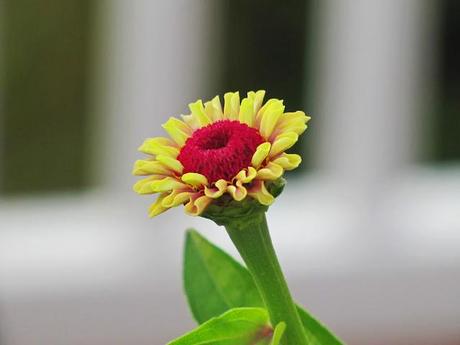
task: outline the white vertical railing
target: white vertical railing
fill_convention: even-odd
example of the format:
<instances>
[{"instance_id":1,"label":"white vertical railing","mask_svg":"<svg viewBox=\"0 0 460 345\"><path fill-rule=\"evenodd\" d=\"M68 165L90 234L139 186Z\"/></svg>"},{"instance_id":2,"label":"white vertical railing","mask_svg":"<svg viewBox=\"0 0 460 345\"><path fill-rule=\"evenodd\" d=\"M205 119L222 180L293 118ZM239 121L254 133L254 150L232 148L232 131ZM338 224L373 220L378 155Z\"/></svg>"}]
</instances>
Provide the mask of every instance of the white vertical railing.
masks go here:
<instances>
[{"instance_id":1,"label":"white vertical railing","mask_svg":"<svg viewBox=\"0 0 460 345\"><path fill-rule=\"evenodd\" d=\"M424 32L424 3L416 0L399 1L395 0L386 1L370 0L347 0L336 2L326 2L322 12L320 44L321 63L318 75L321 77L320 112L318 119L321 131L319 148L316 157L319 165L348 178L376 178L412 160L414 155L416 112L420 93L419 81L423 75L422 36Z\"/></svg>"},{"instance_id":2,"label":"white vertical railing","mask_svg":"<svg viewBox=\"0 0 460 345\"><path fill-rule=\"evenodd\" d=\"M209 64L207 50L210 43L210 31L207 27L208 21L205 1L189 1L183 0L167 1L133 0L135 1L115 0L106 1L100 12L105 17L106 35L102 35L106 41L107 46L99 50L99 62L108 63L104 68L104 82L98 88L107 90L101 95L105 102L104 110L105 116L98 130L107 134L103 141L105 147L96 154L103 155L102 160L97 160L98 178L112 191L122 191L124 195L133 182L130 172L133 162L138 156L136 149L144 138L161 134L160 124L168 118L186 111L186 104L203 95L209 76L206 68Z\"/></svg>"},{"instance_id":3,"label":"white vertical railing","mask_svg":"<svg viewBox=\"0 0 460 345\"><path fill-rule=\"evenodd\" d=\"M315 159L318 166L324 171L337 178L361 206L370 207L384 190L386 182L390 176L414 160L416 154L418 125L417 113L420 109L424 78L428 73L424 70L427 51L425 32L430 23L427 16L429 9L426 3L415 0L398 1L360 0L322 1L318 45L320 57L317 71L319 78L319 110L315 118L319 133ZM359 212L374 217L374 210L366 209Z\"/></svg>"}]
</instances>

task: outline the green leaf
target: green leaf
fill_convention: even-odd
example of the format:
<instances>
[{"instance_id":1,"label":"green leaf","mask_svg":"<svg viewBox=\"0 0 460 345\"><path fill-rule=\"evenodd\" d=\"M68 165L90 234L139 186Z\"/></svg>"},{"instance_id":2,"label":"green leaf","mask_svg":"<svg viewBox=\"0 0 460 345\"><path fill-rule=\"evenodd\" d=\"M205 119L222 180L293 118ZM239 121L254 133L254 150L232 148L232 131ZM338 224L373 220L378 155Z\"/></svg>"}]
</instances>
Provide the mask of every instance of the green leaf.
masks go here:
<instances>
[{"instance_id":1,"label":"green leaf","mask_svg":"<svg viewBox=\"0 0 460 345\"><path fill-rule=\"evenodd\" d=\"M232 308L243 307L264 307L263 301L248 270L229 255L208 241L196 231L192 230L187 232L186 239L184 261L184 278L185 290L192 313L199 324ZM298 311L310 344L315 345L343 345L344 343L305 310L297 306Z\"/></svg>"},{"instance_id":2,"label":"green leaf","mask_svg":"<svg viewBox=\"0 0 460 345\"><path fill-rule=\"evenodd\" d=\"M232 308L245 307L264 307L264 304L254 284L252 277L249 272L227 254L209 242L195 231L187 231L184 258L184 280L185 290L192 313L196 321L200 324L215 316L219 315Z\"/></svg>"},{"instance_id":3,"label":"green leaf","mask_svg":"<svg viewBox=\"0 0 460 345\"><path fill-rule=\"evenodd\" d=\"M325 326L318 320L311 315L303 308L297 305L297 310L299 314L302 323L307 334L307 336L311 345L344 345L345 343L339 339Z\"/></svg>"},{"instance_id":4,"label":"green leaf","mask_svg":"<svg viewBox=\"0 0 460 345\"><path fill-rule=\"evenodd\" d=\"M271 341L270 345L279 345L281 339L284 332L286 328L286 324L284 322L280 322L275 328L274 332L273 333L272 341Z\"/></svg>"},{"instance_id":5,"label":"green leaf","mask_svg":"<svg viewBox=\"0 0 460 345\"><path fill-rule=\"evenodd\" d=\"M259 345L275 345L279 344L279 339L282 335L284 329L281 322L274 331L269 323L269 317L267 311L261 308L236 308L228 311L220 316L212 318L194 330L175 340L166 345Z\"/></svg>"}]
</instances>

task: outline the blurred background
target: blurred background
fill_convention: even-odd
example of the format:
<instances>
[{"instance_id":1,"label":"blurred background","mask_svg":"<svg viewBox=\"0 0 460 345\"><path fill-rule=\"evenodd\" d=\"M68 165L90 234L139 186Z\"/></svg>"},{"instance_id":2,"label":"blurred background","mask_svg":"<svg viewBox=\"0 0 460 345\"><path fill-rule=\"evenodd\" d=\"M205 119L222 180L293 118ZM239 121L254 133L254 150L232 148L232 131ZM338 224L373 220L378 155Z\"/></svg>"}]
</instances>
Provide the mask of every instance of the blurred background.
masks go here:
<instances>
[{"instance_id":1,"label":"blurred background","mask_svg":"<svg viewBox=\"0 0 460 345\"><path fill-rule=\"evenodd\" d=\"M184 216L180 207L150 221L146 215L151 196L141 198L130 191L135 178L130 175L132 163L141 156L136 150L144 138L163 134L160 125L169 117L187 112L186 105L198 98L207 99L227 91L266 89L269 97L283 98L288 110L302 109L312 116L309 129L294 150L303 154L303 168L289 176L289 184L268 215L276 248L295 297L351 345L460 344L460 1L452 0L259 1L41 0L2 0L0 6L0 345L72 345L163 344L194 326L181 287L181 253L185 228L193 226L235 255L224 231L209 221Z\"/></svg>"}]
</instances>

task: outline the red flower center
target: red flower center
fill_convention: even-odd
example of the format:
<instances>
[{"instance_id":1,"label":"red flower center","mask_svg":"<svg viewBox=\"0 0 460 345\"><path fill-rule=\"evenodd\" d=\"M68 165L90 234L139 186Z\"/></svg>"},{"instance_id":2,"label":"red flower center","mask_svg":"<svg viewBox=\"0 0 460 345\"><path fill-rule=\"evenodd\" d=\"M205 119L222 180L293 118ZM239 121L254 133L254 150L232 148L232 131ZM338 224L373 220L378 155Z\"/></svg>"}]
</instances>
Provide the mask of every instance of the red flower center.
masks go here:
<instances>
[{"instance_id":1,"label":"red flower center","mask_svg":"<svg viewBox=\"0 0 460 345\"><path fill-rule=\"evenodd\" d=\"M250 166L252 157L258 146L265 141L257 130L237 121L224 120L219 121L197 130L193 134L186 142L179 154L177 158L184 167L184 173L192 172L199 173L207 177L209 183L213 183L220 179L231 180L239 171Z\"/></svg>"}]
</instances>

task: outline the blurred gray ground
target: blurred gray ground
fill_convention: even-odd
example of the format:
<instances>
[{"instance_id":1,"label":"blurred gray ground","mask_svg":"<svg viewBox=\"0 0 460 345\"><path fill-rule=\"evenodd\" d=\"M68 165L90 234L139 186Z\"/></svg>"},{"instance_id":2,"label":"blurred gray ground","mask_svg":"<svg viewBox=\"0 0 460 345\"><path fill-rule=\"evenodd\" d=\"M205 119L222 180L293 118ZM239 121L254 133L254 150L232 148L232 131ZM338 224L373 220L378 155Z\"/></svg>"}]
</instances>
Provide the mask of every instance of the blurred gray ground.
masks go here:
<instances>
[{"instance_id":1,"label":"blurred gray ground","mask_svg":"<svg viewBox=\"0 0 460 345\"><path fill-rule=\"evenodd\" d=\"M145 211L142 201L127 209L121 202L102 203L110 196L98 195L83 195L65 199L53 198L2 205L0 216L9 226L9 231L2 231L0 238L0 298L3 344L57 344L61 345L110 344L162 344L192 327L193 323L182 292L181 273L181 254L185 228L193 226L236 256L235 250L223 230L207 220L182 216L180 209L173 210L154 220L144 219ZM333 201L299 195L304 188L311 193L316 192L305 182L303 186L294 180L271 210L269 216L274 242L296 299L306 306L350 344L446 344L458 342L460 271L457 233L445 234L440 238L435 231L424 234L425 239L401 249L401 243L380 243L369 237L356 240L355 229L339 229L334 222L343 222L347 214L336 214L327 222L320 210ZM400 229L402 238L414 235L408 230ZM302 208L308 216L308 220L303 219ZM445 238L450 238L451 246L446 245ZM35 224L27 230L23 224ZM130 202L136 200L136 196L129 196ZM443 250L443 255L432 255Z\"/></svg>"}]
</instances>

